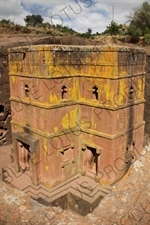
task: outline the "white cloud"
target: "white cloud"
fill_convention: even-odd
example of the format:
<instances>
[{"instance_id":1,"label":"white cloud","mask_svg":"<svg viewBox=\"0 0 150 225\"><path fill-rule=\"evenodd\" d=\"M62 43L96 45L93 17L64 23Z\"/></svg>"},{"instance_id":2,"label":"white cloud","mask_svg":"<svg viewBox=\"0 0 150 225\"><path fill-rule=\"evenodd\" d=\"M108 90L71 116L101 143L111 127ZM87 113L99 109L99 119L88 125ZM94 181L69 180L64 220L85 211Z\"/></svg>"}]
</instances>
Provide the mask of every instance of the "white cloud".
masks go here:
<instances>
[{"instance_id":1,"label":"white cloud","mask_svg":"<svg viewBox=\"0 0 150 225\"><path fill-rule=\"evenodd\" d=\"M0 15L1 19L3 17L8 17L14 14L14 11L16 15L20 15L23 11L23 10L20 6L20 2L16 0L0 0Z\"/></svg>"},{"instance_id":2,"label":"white cloud","mask_svg":"<svg viewBox=\"0 0 150 225\"><path fill-rule=\"evenodd\" d=\"M129 2L121 0L119 1L107 0L103 1L99 0L62 0L64 1L58 0L18 0L0 0L0 19L5 18L14 21L19 24L24 25L24 18L28 15L32 13L27 11L29 9L35 9L34 5L40 4L41 8L39 8L38 14L42 13L46 13L48 15L43 16L45 20L51 23L56 23L61 24L63 20L63 25L67 25L80 32L86 32L87 28L91 28L95 32L101 32L105 30L106 26L108 26L112 19L112 8L114 5L114 18L117 23L124 23L128 20L126 16L129 15L132 10L133 9L140 6L144 0L133 0ZM26 10L21 6L21 2L26 5ZM91 3L92 1L92 6L88 7Z\"/></svg>"},{"instance_id":3,"label":"white cloud","mask_svg":"<svg viewBox=\"0 0 150 225\"><path fill-rule=\"evenodd\" d=\"M102 30L106 30L105 29L109 22L109 20L105 18L104 17L103 15L96 13L92 12L94 13L90 13L90 14L85 16L85 15L77 17L75 21L74 29L75 27L79 32L83 32L87 31L87 28L92 28L93 32L97 32L97 31L99 32L102 28Z\"/></svg>"}]
</instances>

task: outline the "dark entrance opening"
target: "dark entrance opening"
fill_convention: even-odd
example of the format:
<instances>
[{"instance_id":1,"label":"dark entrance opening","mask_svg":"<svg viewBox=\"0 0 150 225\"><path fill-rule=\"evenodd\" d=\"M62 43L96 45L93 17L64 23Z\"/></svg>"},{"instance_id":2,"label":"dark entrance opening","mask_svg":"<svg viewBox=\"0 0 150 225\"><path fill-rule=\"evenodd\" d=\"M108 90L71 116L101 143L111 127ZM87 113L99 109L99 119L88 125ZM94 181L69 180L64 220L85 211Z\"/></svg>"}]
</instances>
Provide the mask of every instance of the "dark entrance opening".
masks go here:
<instances>
[{"instance_id":1,"label":"dark entrance opening","mask_svg":"<svg viewBox=\"0 0 150 225\"><path fill-rule=\"evenodd\" d=\"M30 147L29 145L18 140L17 139L18 151L18 163L22 171L30 170L31 169L30 160Z\"/></svg>"},{"instance_id":2,"label":"dark entrance opening","mask_svg":"<svg viewBox=\"0 0 150 225\"><path fill-rule=\"evenodd\" d=\"M96 153L96 149L91 147L89 147L87 146L86 156L87 162L87 171L93 174L97 174L98 170L98 154Z\"/></svg>"},{"instance_id":3,"label":"dark entrance opening","mask_svg":"<svg viewBox=\"0 0 150 225\"><path fill-rule=\"evenodd\" d=\"M4 114L4 105L0 105L0 114Z\"/></svg>"}]
</instances>

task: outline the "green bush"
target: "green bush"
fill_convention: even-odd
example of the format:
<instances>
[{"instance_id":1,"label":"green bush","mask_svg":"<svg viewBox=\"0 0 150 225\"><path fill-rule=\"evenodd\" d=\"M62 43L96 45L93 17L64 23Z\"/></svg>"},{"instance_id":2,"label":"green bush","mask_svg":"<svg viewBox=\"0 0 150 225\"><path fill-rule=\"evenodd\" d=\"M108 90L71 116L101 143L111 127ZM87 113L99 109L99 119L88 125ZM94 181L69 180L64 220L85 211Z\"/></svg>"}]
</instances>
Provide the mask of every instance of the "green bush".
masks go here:
<instances>
[{"instance_id":1,"label":"green bush","mask_svg":"<svg viewBox=\"0 0 150 225\"><path fill-rule=\"evenodd\" d=\"M25 33L30 33L32 31L26 26L24 27L22 27L22 32Z\"/></svg>"},{"instance_id":2,"label":"green bush","mask_svg":"<svg viewBox=\"0 0 150 225\"><path fill-rule=\"evenodd\" d=\"M74 34L75 32L73 29L65 26L63 27L62 27L60 31L63 33L65 33Z\"/></svg>"},{"instance_id":3,"label":"green bush","mask_svg":"<svg viewBox=\"0 0 150 225\"><path fill-rule=\"evenodd\" d=\"M6 24L10 24L10 20L2 19L0 22L1 23Z\"/></svg>"},{"instance_id":4,"label":"green bush","mask_svg":"<svg viewBox=\"0 0 150 225\"><path fill-rule=\"evenodd\" d=\"M11 25L9 24L5 24L5 26L4 27L8 29L10 29Z\"/></svg>"},{"instance_id":5,"label":"green bush","mask_svg":"<svg viewBox=\"0 0 150 225\"><path fill-rule=\"evenodd\" d=\"M150 34L145 34L144 36L144 40L146 44L150 45Z\"/></svg>"},{"instance_id":6,"label":"green bush","mask_svg":"<svg viewBox=\"0 0 150 225\"><path fill-rule=\"evenodd\" d=\"M147 26L144 31L144 36L146 34L150 34L150 30Z\"/></svg>"},{"instance_id":7,"label":"green bush","mask_svg":"<svg viewBox=\"0 0 150 225\"><path fill-rule=\"evenodd\" d=\"M22 27L20 25L16 24L15 26L15 30L18 31L20 31Z\"/></svg>"},{"instance_id":8,"label":"green bush","mask_svg":"<svg viewBox=\"0 0 150 225\"><path fill-rule=\"evenodd\" d=\"M12 31L16 30L15 29L15 26L11 26L9 29Z\"/></svg>"},{"instance_id":9,"label":"green bush","mask_svg":"<svg viewBox=\"0 0 150 225\"><path fill-rule=\"evenodd\" d=\"M42 23L42 25L44 28L44 29L48 28L49 30L51 27L51 26L49 22L44 22L46 23Z\"/></svg>"},{"instance_id":10,"label":"green bush","mask_svg":"<svg viewBox=\"0 0 150 225\"><path fill-rule=\"evenodd\" d=\"M137 27L134 23L130 23L128 30L128 34L134 37L137 37L142 36L142 32L141 28Z\"/></svg>"},{"instance_id":11,"label":"green bush","mask_svg":"<svg viewBox=\"0 0 150 225\"><path fill-rule=\"evenodd\" d=\"M87 33L79 33L79 37L88 38L88 39L91 38L91 34Z\"/></svg>"},{"instance_id":12,"label":"green bush","mask_svg":"<svg viewBox=\"0 0 150 225\"><path fill-rule=\"evenodd\" d=\"M54 31L54 32L51 33L51 35L55 37L55 36L59 36L60 34L59 33Z\"/></svg>"}]
</instances>

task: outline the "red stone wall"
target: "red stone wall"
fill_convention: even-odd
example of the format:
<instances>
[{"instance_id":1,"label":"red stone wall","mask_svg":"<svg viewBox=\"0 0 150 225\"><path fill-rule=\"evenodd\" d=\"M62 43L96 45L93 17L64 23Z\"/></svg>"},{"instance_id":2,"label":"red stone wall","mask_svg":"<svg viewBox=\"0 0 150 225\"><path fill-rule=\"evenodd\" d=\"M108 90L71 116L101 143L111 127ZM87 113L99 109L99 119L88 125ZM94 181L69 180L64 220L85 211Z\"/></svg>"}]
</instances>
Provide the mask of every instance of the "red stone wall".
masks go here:
<instances>
[{"instance_id":1,"label":"red stone wall","mask_svg":"<svg viewBox=\"0 0 150 225\"><path fill-rule=\"evenodd\" d=\"M7 51L3 49L4 50L0 52L0 146L11 143L12 139L10 122L11 118L10 105L9 99L10 95L9 81L8 70L8 66Z\"/></svg>"},{"instance_id":2,"label":"red stone wall","mask_svg":"<svg viewBox=\"0 0 150 225\"><path fill-rule=\"evenodd\" d=\"M125 173L131 164L133 159L134 152L135 146L141 154L142 147L139 143L143 141L144 133L143 108L144 108L144 83L145 75L144 71L145 59L145 51L138 49L131 49L119 47L104 47L103 52L99 51L99 57L96 61L96 50L91 47L82 47L78 48L74 46L34 46L30 50L18 48L9 51L10 69L10 77L12 114L12 126L13 132L19 139L23 140L23 135L27 136L26 140L30 143L30 137L34 140L38 140L38 146L35 150L38 161L34 170L38 178L38 182L44 182L51 186L55 185L69 178L78 173L98 179L101 183L110 185L120 179ZM79 54L85 59L82 66L77 57ZM110 172L115 162L118 163L116 171ZM62 89L65 88L65 93L62 99ZM92 62L89 60L91 55L94 57ZM71 62L69 61L70 53L72 58ZM107 175L112 174L110 179ZM116 161L120 156L120 160Z\"/></svg>"}]
</instances>

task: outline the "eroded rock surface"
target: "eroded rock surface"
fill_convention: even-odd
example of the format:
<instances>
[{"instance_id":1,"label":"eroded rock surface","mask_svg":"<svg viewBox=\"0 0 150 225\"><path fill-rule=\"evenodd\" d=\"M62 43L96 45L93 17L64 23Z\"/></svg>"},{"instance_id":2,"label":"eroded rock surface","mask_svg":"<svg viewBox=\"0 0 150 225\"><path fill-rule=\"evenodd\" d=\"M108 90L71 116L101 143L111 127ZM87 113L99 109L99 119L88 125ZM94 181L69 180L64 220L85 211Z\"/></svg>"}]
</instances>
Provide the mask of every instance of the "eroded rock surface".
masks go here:
<instances>
[{"instance_id":1,"label":"eroded rock surface","mask_svg":"<svg viewBox=\"0 0 150 225\"><path fill-rule=\"evenodd\" d=\"M56 225L98 225L96 224L105 225L149 225L150 223L150 156L150 146L147 146L138 160L134 162L128 172L121 181L114 185L112 192L105 197L100 203L98 207L90 214L89 213L86 217L82 217L70 211L66 211L61 208L58 203L58 207L54 206L44 206L33 200L22 192L8 186L1 181L0 184L0 197L1 201L0 214L0 225L9 224L14 224L19 225L24 224L31 225L35 224L40 225L47 225L51 224Z\"/></svg>"}]
</instances>

